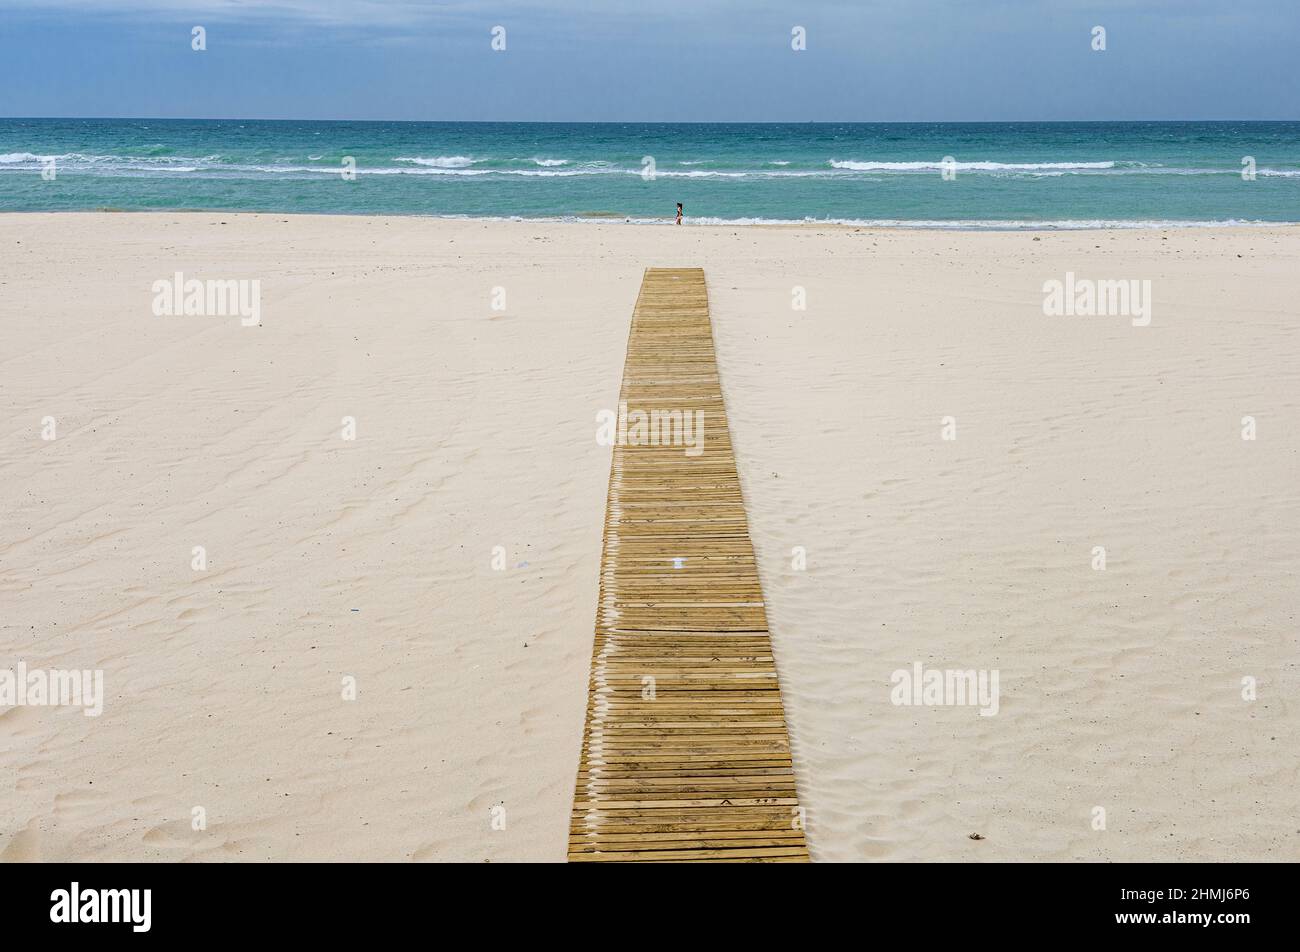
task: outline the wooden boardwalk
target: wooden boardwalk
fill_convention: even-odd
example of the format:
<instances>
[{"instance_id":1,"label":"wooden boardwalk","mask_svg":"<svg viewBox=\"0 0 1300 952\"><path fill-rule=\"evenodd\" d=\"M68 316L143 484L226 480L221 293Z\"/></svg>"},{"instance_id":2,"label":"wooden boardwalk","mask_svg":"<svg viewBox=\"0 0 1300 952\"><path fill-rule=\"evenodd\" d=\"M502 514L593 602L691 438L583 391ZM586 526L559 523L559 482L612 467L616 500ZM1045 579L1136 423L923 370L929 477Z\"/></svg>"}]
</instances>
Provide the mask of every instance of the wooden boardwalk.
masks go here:
<instances>
[{"instance_id":1,"label":"wooden boardwalk","mask_svg":"<svg viewBox=\"0 0 1300 952\"><path fill-rule=\"evenodd\" d=\"M569 861L808 861L785 718L715 357L704 274L700 269L647 269L633 316L620 399L629 421L626 444L614 446L607 504L598 606L586 721L569 840ZM636 429L637 412L703 411L703 450L696 455L690 445L659 445L631 445L649 435ZM672 433L693 440L694 426Z\"/></svg>"}]
</instances>

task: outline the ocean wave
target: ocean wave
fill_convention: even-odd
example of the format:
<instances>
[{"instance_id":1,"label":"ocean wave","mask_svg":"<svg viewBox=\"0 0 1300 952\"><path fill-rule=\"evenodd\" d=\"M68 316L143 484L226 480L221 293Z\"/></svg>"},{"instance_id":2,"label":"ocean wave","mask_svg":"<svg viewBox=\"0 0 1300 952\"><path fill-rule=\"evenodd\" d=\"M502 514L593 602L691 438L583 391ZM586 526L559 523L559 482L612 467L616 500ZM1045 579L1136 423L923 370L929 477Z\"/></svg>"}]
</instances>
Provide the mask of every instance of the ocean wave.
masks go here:
<instances>
[{"instance_id":1,"label":"ocean wave","mask_svg":"<svg viewBox=\"0 0 1300 952\"><path fill-rule=\"evenodd\" d=\"M336 161L314 153L298 159L291 156L264 157L211 154L200 156L168 155L60 153L43 154L21 149L0 154L0 174L39 171L46 162L55 161L60 172L107 176L143 177L153 173L219 178L336 175L343 169ZM638 165L618 165L606 160L584 160L541 157L502 159L453 155L449 156L402 156L373 165L363 158L354 170L360 175L502 176L545 179L608 175L643 177L645 171ZM745 164L736 161L734 168L718 168L712 160L683 160L659 165L655 178L709 181L815 179L877 183L902 174L932 174L946 169L941 161L866 161L833 159L822 165L791 166L790 160L755 160ZM1064 176L1239 176L1242 171L1238 166L1210 167L1180 167L1130 161L1056 162L1021 163L974 161L956 163L950 167L958 172L1010 177L1057 178ZM1300 179L1300 169L1260 167L1255 172L1260 179ZM709 162L710 168L693 167Z\"/></svg>"},{"instance_id":2,"label":"ocean wave","mask_svg":"<svg viewBox=\"0 0 1300 952\"><path fill-rule=\"evenodd\" d=\"M443 168L427 167L410 169L385 167L369 168L359 165L355 171L360 175L428 175L451 176L484 176L495 175L548 178L553 177L569 177L600 173L612 170L594 169L539 169Z\"/></svg>"},{"instance_id":3,"label":"ocean wave","mask_svg":"<svg viewBox=\"0 0 1300 952\"><path fill-rule=\"evenodd\" d=\"M466 168L474 164L476 160L466 156L440 156L431 158L425 157L396 157L393 161L406 162L427 167L447 169L453 169Z\"/></svg>"},{"instance_id":4,"label":"ocean wave","mask_svg":"<svg viewBox=\"0 0 1300 952\"><path fill-rule=\"evenodd\" d=\"M1114 161L1080 162L1006 163L988 161L947 163L923 161L901 162L886 162L880 161L868 162L831 160L829 164L832 168L843 170L881 172L943 171L949 169L959 172L964 171L1046 171L1069 170L1095 170L1112 169L1117 165Z\"/></svg>"},{"instance_id":5,"label":"ocean wave","mask_svg":"<svg viewBox=\"0 0 1300 952\"><path fill-rule=\"evenodd\" d=\"M654 178L686 178L690 179L705 178L738 178L750 176L757 173L744 171L700 170L678 171L657 169ZM642 170L623 170L633 174L642 175Z\"/></svg>"},{"instance_id":6,"label":"ocean wave","mask_svg":"<svg viewBox=\"0 0 1300 952\"><path fill-rule=\"evenodd\" d=\"M211 155L203 157L99 154L69 153L35 154L30 152L0 153L0 165L16 165L28 163L42 163L51 159L70 166L85 166L89 167L133 165L148 169L172 169L178 165L197 166L216 161L221 156Z\"/></svg>"}]
</instances>

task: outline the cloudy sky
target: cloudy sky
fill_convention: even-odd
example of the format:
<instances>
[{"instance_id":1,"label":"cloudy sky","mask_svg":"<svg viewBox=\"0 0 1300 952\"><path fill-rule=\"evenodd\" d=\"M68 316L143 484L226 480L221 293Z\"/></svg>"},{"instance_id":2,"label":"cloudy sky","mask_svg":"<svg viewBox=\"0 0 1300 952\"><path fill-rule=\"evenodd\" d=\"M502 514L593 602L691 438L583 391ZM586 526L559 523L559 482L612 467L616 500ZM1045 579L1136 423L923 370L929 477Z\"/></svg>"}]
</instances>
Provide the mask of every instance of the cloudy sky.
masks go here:
<instances>
[{"instance_id":1,"label":"cloudy sky","mask_svg":"<svg viewBox=\"0 0 1300 952\"><path fill-rule=\"evenodd\" d=\"M719 0L434 2L414 0L0 0L0 115L586 121L867 121L1173 119L1300 119L1300 0L799 0ZM205 27L207 51L191 50L191 29ZM805 27L807 50L791 50L791 29ZM1106 27L1106 51L1091 49L1093 27ZM491 30L505 27L506 51L491 50Z\"/></svg>"}]
</instances>

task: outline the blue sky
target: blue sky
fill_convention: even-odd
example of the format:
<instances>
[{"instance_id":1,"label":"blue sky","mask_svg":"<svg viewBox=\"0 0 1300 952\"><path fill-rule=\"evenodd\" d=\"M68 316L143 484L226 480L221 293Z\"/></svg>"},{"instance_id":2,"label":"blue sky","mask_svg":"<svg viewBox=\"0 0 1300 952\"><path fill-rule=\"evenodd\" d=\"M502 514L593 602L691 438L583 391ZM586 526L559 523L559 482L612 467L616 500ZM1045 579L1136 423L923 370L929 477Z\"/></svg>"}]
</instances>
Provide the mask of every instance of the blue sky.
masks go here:
<instances>
[{"instance_id":1,"label":"blue sky","mask_svg":"<svg viewBox=\"0 0 1300 952\"><path fill-rule=\"evenodd\" d=\"M583 121L935 121L1154 119L1300 119L1300 0L802 0L718 0L430 2L419 0L0 0L0 116L54 116ZM790 49L792 26L807 28L807 51ZM207 51L191 50L191 27L207 30ZM1091 50L1091 29L1106 27L1107 51ZM507 50L492 51L490 31L505 26Z\"/></svg>"}]
</instances>

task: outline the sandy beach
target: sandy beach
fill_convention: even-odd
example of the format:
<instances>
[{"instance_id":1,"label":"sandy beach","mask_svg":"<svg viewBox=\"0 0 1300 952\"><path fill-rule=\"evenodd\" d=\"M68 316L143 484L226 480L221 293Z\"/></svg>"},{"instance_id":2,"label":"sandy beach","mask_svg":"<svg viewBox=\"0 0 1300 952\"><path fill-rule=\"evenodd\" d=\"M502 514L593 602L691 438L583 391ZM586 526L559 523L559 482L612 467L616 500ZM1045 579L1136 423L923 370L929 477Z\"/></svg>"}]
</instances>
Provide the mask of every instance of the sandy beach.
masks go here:
<instances>
[{"instance_id":1,"label":"sandy beach","mask_svg":"<svg viewBox=\"0 0 1300 952\"><path fill-rule=\"evenodd\" d=\"M767 609L814 860L1298 860L1300 650L1300 339L1296 227L1030 232L893 231L831 226L689 226L199 213L0 214L0 667L103 670L103 714L29 705L0 709L0 860L366 860L563 861L583 724L610 451L595 440L596 414L616 403L629 322L644 268L704 267L723 386ZM892 704L891 674L914 666L999 671L999 711ZM1044 314L1044 282L1084 279L1150 281L1149 318ZM260 317L155 314L155 283L185 277L259 282Z\"/></svg>"}]
</instances>

